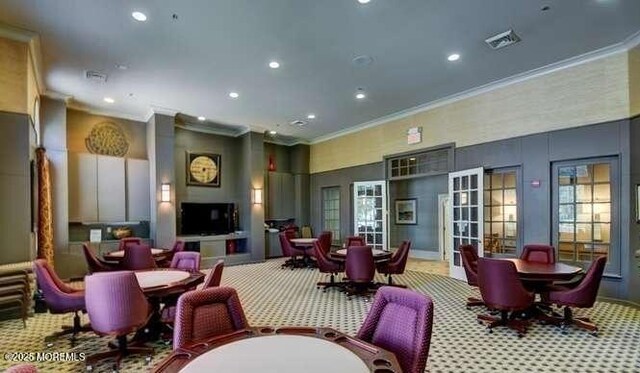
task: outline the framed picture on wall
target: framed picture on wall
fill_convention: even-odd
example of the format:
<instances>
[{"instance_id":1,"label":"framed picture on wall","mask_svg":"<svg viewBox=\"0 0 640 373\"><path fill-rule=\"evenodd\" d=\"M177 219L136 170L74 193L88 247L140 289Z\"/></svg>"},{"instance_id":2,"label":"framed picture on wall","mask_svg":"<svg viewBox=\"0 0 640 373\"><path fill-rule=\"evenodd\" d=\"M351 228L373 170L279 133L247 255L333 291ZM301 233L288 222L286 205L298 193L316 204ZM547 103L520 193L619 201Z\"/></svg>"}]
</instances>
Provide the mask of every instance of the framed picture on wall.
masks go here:
<instances>
[{"instance_id":1,"label":"framed picture on wall","mask_svg":"<svg viewBox=\"0 0 640 373\"><path fill-rule=\"evenodd\" d=\"M221 157L219 154L205 153L193 153L187 152L187 161L186 168L187 186L194 186L220 187L221 173Z\"/></svg>"},{"instance_id":2,"label":"framed picture on wall","mask_svg":"<svg viewBox=\"0 0 640 373\"><path fill-rule=\"evenodd\" d=\"M406 225L417 224L417 201L414 197L413 199L395 199L395 224Z\"/></svg>"}]
</instances>

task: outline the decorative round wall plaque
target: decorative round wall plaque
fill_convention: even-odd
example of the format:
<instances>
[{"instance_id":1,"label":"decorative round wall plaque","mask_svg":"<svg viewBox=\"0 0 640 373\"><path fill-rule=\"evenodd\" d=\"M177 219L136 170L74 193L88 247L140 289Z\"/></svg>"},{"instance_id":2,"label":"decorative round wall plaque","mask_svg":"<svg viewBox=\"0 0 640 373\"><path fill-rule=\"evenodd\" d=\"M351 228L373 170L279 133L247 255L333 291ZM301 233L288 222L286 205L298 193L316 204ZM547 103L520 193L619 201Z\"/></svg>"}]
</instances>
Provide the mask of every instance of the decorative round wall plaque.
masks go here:
<instances>
[{"instance_id":1,"label":"decorative round wall plaque","mask_svg":"<svg viewBox=\"0 0 640 373\"><path fill-rule=\"evenodd\" d=\"M94 126L89 135L85 140L86 147L91 153L105 155L122 157L125 156L128 150L129 146L125 135L121 128L112 122L104 122Z\"/></svg>"}]
</instances>

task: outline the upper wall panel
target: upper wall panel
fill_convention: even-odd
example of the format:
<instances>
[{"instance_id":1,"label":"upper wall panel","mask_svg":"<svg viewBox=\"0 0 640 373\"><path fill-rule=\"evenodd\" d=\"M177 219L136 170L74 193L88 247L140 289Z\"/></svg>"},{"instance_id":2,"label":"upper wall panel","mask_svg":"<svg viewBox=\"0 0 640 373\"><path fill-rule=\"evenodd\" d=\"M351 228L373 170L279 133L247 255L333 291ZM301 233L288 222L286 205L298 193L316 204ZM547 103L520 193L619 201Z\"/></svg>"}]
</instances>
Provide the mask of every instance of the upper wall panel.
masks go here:
<instances>
[{"instance_id":1,"label":"upper wall panel","mask_svg":"<svg viewBox=\"0 0 640 373\"><path fill-rule=\"evenodd\" d=\"M618 53L610 56L495 89L487 92L353 133L312 145L310 167L313 173L382 161L382 156L453 142L458 146L465 146L530 134L621 119L629 116L629 84L628 53ZM415 125L423 128L423 142L417 145L406 145L406 131Z\"/></svg>"},{"instance_id":2,"label":"upper wall panel","mask_svg":"<svg viewBox=\"0 0 640 373\"><path fill-rule=\"evenodd\" d=\"M629 87L630 113L632 117L635 116L640 115L640 46L637 46L629 52Z\"/></svg>"}]
</instances>

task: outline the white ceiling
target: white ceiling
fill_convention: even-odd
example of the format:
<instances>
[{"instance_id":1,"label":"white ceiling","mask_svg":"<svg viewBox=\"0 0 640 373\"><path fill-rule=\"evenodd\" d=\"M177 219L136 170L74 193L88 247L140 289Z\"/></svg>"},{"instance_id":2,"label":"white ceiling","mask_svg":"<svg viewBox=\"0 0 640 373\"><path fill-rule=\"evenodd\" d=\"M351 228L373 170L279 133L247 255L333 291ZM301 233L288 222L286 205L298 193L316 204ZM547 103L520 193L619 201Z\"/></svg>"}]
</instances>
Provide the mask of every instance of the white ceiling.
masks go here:
<instances>
[{"instance_id":1,"label":"white ceiling","mask_svg":"<svg viewBox=\"0 0 640 373\"><path fill-rule=\"evenodd\" d=\"M374 0L363 6L355 0L137 0L1 0L0 21L40 33L47 89L72 96L76 105L92 110L145 120L151 107L167 108L191 116L203 115L212 122L228 125L247 126L259 131L273 129L282 134L310 140L463 91L621 42L640 30L640 0ZM492 51L482 41L488 37L512 27L523 42L498 51ZM105 85L84 80L83 70L96 70L110 75ZM350 61L362 54L374 57L371 66L356 68ZM305 118L309 112L318 116L305 127L289 125L291 121ZM135 10L143 11L149 19L143 23L134 21L130 13ZM369 95L362 101L354 100L354 94L360 86ZM453 52L461 53L461 59L453 64L445 58ZM267 65L273 58L281 63L281 68L273 71ZM233 100L227 96L230 91L240 92L240 98ZM109 105L102 100L107 95L117 102ZM116 68L116 64L128 65L127 71ZM547 4L551 10L540 11Z\"/></svg>"}]
</instances>

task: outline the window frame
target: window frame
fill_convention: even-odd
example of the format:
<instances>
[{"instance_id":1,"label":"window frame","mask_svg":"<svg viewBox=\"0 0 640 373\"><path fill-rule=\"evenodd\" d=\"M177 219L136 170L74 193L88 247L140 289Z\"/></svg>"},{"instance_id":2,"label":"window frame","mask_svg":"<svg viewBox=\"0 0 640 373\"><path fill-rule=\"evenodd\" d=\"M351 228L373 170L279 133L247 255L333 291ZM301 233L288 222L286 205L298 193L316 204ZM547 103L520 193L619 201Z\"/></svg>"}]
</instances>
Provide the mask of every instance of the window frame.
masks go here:
<instances>
[{"instance_id":1,"label":"window frame","mask_svg":"<svg viewBox=\"0 0 640 373\"><path fill-rule=\"evenodd\" d=\"M521 255L524 240L523 203L522 173L522 169L520 165L515 166L501 167L489 169L485 169L484 176L490 175L498 173L503 174L510 172L515 172L516 180L515 179L516 202L516 224L515 253L511 254L497 253L491 253L491 257L500 258L517 258ZM487 214L483 213L483 224L487 222ZM484 197L484 192L488 186L487 183L483 183L483 199ZM490 234L491 230L484 229L484 235ZM483 204L483 208L492 207L492 204ZM488 189L491 190L504 190L504 186L500 189ZM502 238L500 239L504 241L506 239ZM502 220L504 230L504 219L503 222ZM483 245L483 249L487 246Z\"/></svg>"},{"instance_id":2,"label":"window frame","mask_svg":"<svg viewBox=\"0 0 640 373\"><path fill-rule=\"evenodd\" d=\"M621 278L621 217L620 213L621 187L622 182L620 172L620 157L616 156L607 156L573 160L566 160L553 162L551 167L552 177L551 190L552 198L551 210L552 220L551 234L552 236L552 243L556 249L556 257L560 262L559 247L559 226L560 222L559 215L559 169L562 167L574 167L597 164L608 163L610 170L610 190L611 196L610 200L611 206L609 251L607 257L607 262L604 274L606 277ZM570 261L562 260L563 263L581 266L588 262L578 260L574 261ZM574 243L577 242L574 237ZM576 205L575 199L573 204Z\"/></svg>"},{"instance_id":3,"label":"window frame","mask_svg":"<svg viewBox=\"0 0 640 373\"><path fill-rule=\"evenodd\" d=\"M341 215L340 211L341 207L341 189L339 185L331 186L321 187L321 226L323 231L332 231L332 244L339 244L342 242ZM329 210L325 209L325 192L332 190L337 191L337 199L331 199L331 201L337 201L337 219L328 219L331 220L337 220L337 229L331 229L327 228L327 220L326 215L327 211L334 211L333 209Z\"/></svg>"}]
</instances>

